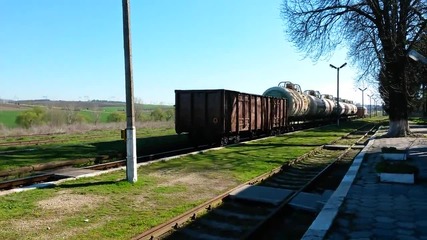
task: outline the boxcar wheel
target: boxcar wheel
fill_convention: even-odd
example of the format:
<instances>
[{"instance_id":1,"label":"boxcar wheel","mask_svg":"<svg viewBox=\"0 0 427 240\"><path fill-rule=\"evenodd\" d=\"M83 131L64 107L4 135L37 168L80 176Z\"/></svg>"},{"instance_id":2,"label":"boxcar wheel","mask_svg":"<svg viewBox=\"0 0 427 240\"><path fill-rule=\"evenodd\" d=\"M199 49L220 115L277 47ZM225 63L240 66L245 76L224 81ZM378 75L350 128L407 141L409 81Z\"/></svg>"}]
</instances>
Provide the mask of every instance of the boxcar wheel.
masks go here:
<instances>
[{"instance_id":1,"label":"boxcar wheel","mask_svg":"<svg viewBox=\"0 0 427 240\"><path fill-rule=\"evenodd\" d=\"M228 145L228 140L229 142L228 137L222 137L221 140L220 144L221 142L221 146L225 146Z\"/></svg>"},{"instance_id":2,"label":"boxcar wheel","mask_svg":"<svg viewBox=\"0 0 427 240\"><path fill-rule=\"evenodd\" d=\"M256 133L255 132L251 132L250 135L250 139L254 139L256 137Z\"/></svg>"}]
</instances>

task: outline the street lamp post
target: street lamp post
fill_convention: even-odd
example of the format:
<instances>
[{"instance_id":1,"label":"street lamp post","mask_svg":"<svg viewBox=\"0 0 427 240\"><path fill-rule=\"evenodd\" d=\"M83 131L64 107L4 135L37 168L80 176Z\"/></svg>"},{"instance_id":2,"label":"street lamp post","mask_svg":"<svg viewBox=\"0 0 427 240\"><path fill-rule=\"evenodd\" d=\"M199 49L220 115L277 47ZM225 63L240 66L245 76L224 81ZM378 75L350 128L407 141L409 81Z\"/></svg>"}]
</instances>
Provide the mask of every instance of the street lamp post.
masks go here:
<instances>
[{"instance_id":1,"label":"street lamp post","mask_svg":"<svg viewBox=\"0 0 427 240\"><path fill-rule=\"evenodd\" d=\"M367 87L363 88L364 89L360 88L358 89L362 91L362 105L363 117L362 115L363 119L365 117L364 114L364 91L368 88Z\"/></svg>"},{"instance_id":2,"label":"street lamp post","mask_svg":"<svg viewBox=\"0 0 427 240\"><path fill-rule=\"evenodd\" d=\"M339 70L348 64L346 63L343 64L339 67L333 66L335 65L330 64L330 68L331 67L337 70L337 126L339 126L340 113L339 98Z\"/></svg>"},{"instance_id":3,"label":"street lamp post","mask_svg":"<svg viewBox=\"0 0 427 240\"><path fill-rule=\"evenodd\" d=\"M377 107L377 103L378 99L376 96L374 99L374 116L377 116L378 115L377 110L378 112Z\"/></svg>"},{"instance_id":4,"label":"street lamp post","mask_svg":"<svg viewBox=\"0 0 427 240\"><path fill-rule=\"evenodd\" d=\"M371 97L372 99L373 94L369 95L368 93L367 97L368 96L370 101L369 104L370 102L369 115L371 116L369 116L371 119L372 108L371 101Z\"/></svg>"}]
</instances>

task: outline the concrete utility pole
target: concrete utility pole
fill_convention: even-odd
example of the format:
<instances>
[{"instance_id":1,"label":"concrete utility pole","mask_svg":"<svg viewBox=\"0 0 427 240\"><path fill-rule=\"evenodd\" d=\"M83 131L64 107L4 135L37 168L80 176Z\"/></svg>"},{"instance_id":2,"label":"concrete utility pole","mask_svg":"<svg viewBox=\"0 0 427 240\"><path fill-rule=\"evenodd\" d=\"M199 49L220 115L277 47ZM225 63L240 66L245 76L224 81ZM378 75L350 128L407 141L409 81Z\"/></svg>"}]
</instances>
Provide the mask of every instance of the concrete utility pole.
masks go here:
<instances>
[{"instance_id":1,"label":"concrete utility pole","mask_svg":"<svg viewBox=\"0 0 427 240\"><path fill-rule=\"evenodd\" d=\"M339 70L348 64L346 63L343 64L339 67L335 67L334 65L330 64L330 68L331 67L337 70L337 126L339 126L340 113L339 96Z\"/></svg>"},{"instance_id":2,"label":"concrete utility pole","mask_svg":"<svg viewBox=\"0 0 427 240\"><path fill-rule=\"evenodd\" d=\"M125 69L125 76L126 98L126 114L127 118L126 139L127 158L126 167L126 174L128 182L135 183L137 180L136 153L136 134L134 114L134 104L133 87L132 64L131 44L130 23L130 13L129 0L122 0L123 20L124 51Z\"/></svg>"},{"instance_id":3,"label":"concrete utility pole","mask_svg":"<svg viewBox=\"0 0 427 240\"><path fill-rule=\"evenodd\" d=\"M362 91L362 104L363 118L365 117L364 114L364 91L368 88L366 87L362 89L360 88L358 89Z\"/></svg>"}]
</instances>

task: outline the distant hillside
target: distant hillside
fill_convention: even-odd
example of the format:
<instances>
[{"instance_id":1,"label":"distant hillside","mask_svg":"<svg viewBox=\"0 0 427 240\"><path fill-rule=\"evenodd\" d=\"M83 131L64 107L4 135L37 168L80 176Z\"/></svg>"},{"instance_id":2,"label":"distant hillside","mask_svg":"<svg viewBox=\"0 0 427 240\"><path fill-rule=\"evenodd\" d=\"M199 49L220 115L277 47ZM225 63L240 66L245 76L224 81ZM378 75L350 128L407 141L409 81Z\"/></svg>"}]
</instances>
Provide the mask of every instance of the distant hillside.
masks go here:
<instances>
[{"instance_id":1,"label":"distant hillside","mask_svg":"<svg viewBox=\"0 0 427 240\"><path fill-rule=\"evenodd\" d=\"M32 100L10 101L6 103L0 102L0 130L2 126L13 128L17 127L16 119L18 115L22 114L22 111L29 110L35 107L41 107L46 109L46 112L55 112L53 116L60 120L66 117L60 117L63 116L78 116L86 122L91 123L98 122L103 123L108 122L108 116L115 112L125 112L126 108L125 102L111 101L54 101L42 99L43 100ZM173 113L173 105L135 104L135 116L139 119L151 120L154 117L150 114L155 110L161 108L165 113L168 112L170 116L171 108Z\"/></svg>"},{"instance_id":2,"label":"distant hillside","mask_svg":"<svg viewBox=\"0 0 427 240\"><path fill-rule=\"evenodd\" d=\"M11 101L7 104L1 104L6 105L10 107L14 105L18 108L36 106L44 106L50 108L59 108L88 109L111 107L118 108L124 107L123 108L124 111L126 107L126 102L116 101L99 100L85 101L67 101L57 100L59 101L44 99L38 99L34 100L29 100ZM165 109L174 107L171 105L165 105L147 104L143 104L143 110L152 110L157 108L161 108ZM140 104L136 104L137 108Z\"/></svg>"}]
</instances>

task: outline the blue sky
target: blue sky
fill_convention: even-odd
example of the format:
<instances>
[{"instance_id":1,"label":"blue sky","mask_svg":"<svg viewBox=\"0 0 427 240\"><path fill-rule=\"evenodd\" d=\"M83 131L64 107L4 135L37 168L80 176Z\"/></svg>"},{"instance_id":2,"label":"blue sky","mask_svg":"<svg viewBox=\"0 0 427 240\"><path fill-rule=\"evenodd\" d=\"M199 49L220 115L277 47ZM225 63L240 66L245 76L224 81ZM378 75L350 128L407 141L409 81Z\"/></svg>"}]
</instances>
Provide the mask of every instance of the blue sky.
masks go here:
<instances>
[{"instance_id":1,"label":"blue sky","mask_svg":"<svg viewBox=\"0 0 427 240\"><path fill-rule=\"evenodd\" d=\"M291 81L300 85L303 90L314 89L324 93L336 95L336 70L329 67L330 63L338 66L347 61L345 49L336 52L330 60L314 63L309 59L305 59L288 40L284 33L284 24L280 17L281 0L130 0L134 88L134 96L145 103L174 104L174 89L211 89L222 88L261 95L268 88L276 85L281 81ZM2 0L0 4L0 98L16 100L49 98L55 100L85 100L99 99L125 101L125 89L121 0ZM361 93L355 84L356 70L349 64L340 71L340 96L361 103Z\"/></svg>"}]
</instances>

